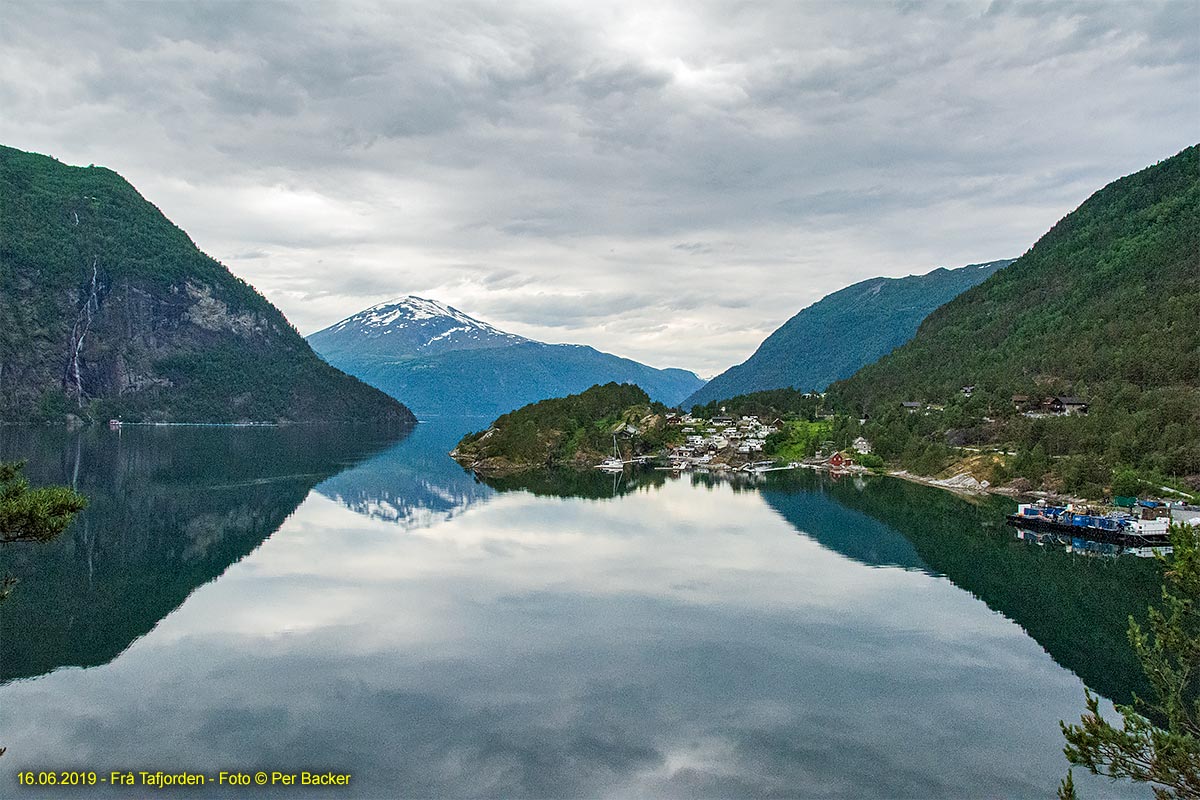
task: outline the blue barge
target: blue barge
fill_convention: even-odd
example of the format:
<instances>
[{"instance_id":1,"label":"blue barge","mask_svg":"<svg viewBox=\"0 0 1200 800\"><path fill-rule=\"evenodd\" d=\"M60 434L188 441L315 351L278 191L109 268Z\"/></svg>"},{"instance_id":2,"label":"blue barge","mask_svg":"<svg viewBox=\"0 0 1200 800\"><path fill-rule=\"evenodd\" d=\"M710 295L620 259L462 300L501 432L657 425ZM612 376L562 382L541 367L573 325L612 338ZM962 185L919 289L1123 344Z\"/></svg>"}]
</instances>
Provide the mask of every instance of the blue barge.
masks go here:
<instances>
[{"instance_id":1,"label":"blue barge","mask_svg":"<svg viewBox=\"0 0 1200 800\"><path fill-rule=\"evenodd\" d=\"M1127 513L1116 513L1104 516L1076 512L1073 506L1062 507L1028 503L1019 505L1017 513L1007 516L1007 524L1022 530L1059 534L1076 539L1113 545L1143 555L1170 548L1169 520L1165 518L1138 519Z\"/></svg>"}]
</instances>

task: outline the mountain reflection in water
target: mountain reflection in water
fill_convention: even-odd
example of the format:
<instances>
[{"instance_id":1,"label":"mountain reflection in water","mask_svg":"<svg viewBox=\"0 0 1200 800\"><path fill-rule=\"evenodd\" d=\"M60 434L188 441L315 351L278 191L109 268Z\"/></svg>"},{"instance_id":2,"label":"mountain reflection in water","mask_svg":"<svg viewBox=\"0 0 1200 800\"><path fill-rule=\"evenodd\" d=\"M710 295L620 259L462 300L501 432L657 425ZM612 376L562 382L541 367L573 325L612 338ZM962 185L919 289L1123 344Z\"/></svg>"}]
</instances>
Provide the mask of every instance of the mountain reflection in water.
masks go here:
<instances>
[{"instance_id":1,"label":"mountain reflection in water","mask_svg":"<svg viewBox=\"0 0 1200 800\"><path fill-rule=\"evenodd\" d=\"M835 478L805 470L751 476L696 473L679 477L662 470L641 469L613 475L594 470L547 469L500 477L475 476L445 456L464 428L454 420L424 424L415 436L318 486L316 490L363 514L417 528L450 517L496 493L523 491L538 496L599 500L659 489L672 479L711 489L726 485L739 492L755 492L799 532L832 551L869 567L897 567L945 577L1022 626L1053 658L1101 694L1125 703L1149 689L1125 637L1130 615L1143 620L1147 607L1157 601L1162 581L1155 563L1137 558L1094 558L1017 541L1003 520L1014 504L1005 498L990 496L968 499L949 492L896 479L873 477Z\"/></svg>"},{"instance_id":2,"label":"mountain reflection in water","mask_svg":"<svg viewBox=\"0 0 1200 800\"><path fill-rule=\"evenodd\" d=\"M303 426L264 428L127 426L118 432L96 427L79 430L0 427L0 460L27 459L26 474L32 485L68 484L88 497L89 505L60 537L50 543L19 543L0 546L0 574L16 577L20 583L0 608L4 640L0 663L0 682L41 674L62 666L90 666L110 661L182 603L195 588L217 577L271 536L319 482L406 436L406 428L359 426Z\"/></svg>"},{"instance_id":3,"label":"mountain reflection in water","mask_svg":"<svg viewBox=\"0 0 1200 800\"><path fill-rule=\"evenodd\" d=\"M445 420L421 424L408 436L290 430L127 429L123 432L0 431L0 454L30 456L34 482L75 482L94 503L54 544L0 547L1 570L23 578L3 614L0 732L13 771L54 764L109 768L341 770L356 776L347 794L362 796L788 796L873 797L1050 796L1065 769L1057 723L1082 709L1081 679L1107 696L1123 700L1138 681L1124 638L1125 619L1157 598L1156 566L1143 560L1084 558L1016 540L1002 524L1007 500L972 501L888 478L836 481L807 471L777 473L731 484L703 475L547 471L483 481L444 455L470 424ZM1127 789L1083 778L1087 796L1121 795ZM289 790L253 787L241 797L292 796Z\"/></svg>"},{"instance_id":4,"label":"mountain reflection in water","mask_svg":"<svg viewBox=\"0 0 1200 800\"><path fill-rule=\"evenodd\" d=\"M421 528L452 518L470 506L488 500L494 490L463 469L447 455L468 427L486 427L486 421L475 418L448 417L424 421L404 440L319 484L316 491L359 514L408 528Z\"/></svg>"},{"instance_id":5,"label":"mountain reflection in water","mask_svg":"<svg viewBox=\"0 0 1200 800\"><path fill-rule=\"evenodd\" d=\"M948 578L1024 628L1057 662L1074 672L1095 691L1121 702L1131 702L1134 691L1147 697L1149 687L1127 641L1128 617L1144 620L1147 607L1158 601L1162 578L1153 560L1085 556L1017 540L1003 521L1014 505L1006 498L991 496L968 499L949 492L896 479L876 477L833 478L807 469L728 478L702 473L677 478L709 488L728 483L735 491L754 491L800 533L836 553L870 567L897 567ZM602 474L559 470L483 480L498 491L524 490L540 495L593 498L614 497L640 489L660 488L667 479L665 471L633 472L617 480Z\"/></svg>"}]
</instances>

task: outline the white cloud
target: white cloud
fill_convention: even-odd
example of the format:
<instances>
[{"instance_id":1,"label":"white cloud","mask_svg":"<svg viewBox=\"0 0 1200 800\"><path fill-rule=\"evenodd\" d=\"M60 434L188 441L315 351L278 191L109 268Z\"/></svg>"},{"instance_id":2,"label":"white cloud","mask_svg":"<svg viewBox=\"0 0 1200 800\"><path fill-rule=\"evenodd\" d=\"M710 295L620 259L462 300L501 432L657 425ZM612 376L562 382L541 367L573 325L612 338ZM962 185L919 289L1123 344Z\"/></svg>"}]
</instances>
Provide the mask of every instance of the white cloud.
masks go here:
<instances>
[{"instance_id":1,"label":"white cloud","mask_svg":"<svg viewBox=\"0 0 1200 800\"><path fill-rule=\"evenodd\" d=\"M774 326L827 292L873 275L899 275L1017 255L1062 216L1106 182L1168 156L1194 141L1200 91L1200 5L1184 2L1121 4L958 3L938 4L503 4L51 4L11 1L0 36L0 141L76 163L102 163L122 173L203 248L260 288L306 333L373 303L410 292L433 296L521 334L552 341L577 341L655 364L714 372L745 358Z\"/></svg>"}]
</instances>

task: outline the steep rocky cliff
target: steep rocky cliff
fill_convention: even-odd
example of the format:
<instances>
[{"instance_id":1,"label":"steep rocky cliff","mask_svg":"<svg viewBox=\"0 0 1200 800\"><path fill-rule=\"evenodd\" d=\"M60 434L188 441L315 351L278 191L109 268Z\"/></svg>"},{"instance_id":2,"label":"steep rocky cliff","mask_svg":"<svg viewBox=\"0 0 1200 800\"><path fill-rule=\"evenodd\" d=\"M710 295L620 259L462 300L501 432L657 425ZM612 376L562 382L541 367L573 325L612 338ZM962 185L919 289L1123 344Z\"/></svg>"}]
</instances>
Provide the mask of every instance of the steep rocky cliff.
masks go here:
<instances>
[{"instance_id":1,"label":"steep rocky cliff","mask_svg":"<svg viewBox=\"0 0 1200 800\"><path fill-rule=\"evenodd\" d=\"M386 419L412 421L411 413L400 403L321 361L276 308L250 286L207 255L119 175L105 168L68 166L47 157L0 146L0 422L62 419L68 413L87 419L224 422Z\"/></svg>"}]
</instances>

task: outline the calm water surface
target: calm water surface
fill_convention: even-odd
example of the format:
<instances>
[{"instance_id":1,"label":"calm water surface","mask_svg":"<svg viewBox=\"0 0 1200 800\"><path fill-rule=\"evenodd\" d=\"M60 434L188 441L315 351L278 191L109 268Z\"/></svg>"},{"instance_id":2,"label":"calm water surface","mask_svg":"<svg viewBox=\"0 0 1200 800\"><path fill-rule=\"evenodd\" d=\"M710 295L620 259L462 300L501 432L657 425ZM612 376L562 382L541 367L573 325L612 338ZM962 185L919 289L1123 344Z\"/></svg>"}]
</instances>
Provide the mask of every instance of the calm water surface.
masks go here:
<instances>
[{"instance_id":1,"label":"calm water surface","mask_svg":"<svg viewBox=\"0 0 1200 800\"><path fill-rule=\"evenodd\" d=\"M967 502L946 493L889 479L832 482L810 473L776 473L758 486L739 486L645 472L631 477L548 473L484 484L444 456L459 435L482 421L445 420L419 425L412 434L358 429L0 431L0 457L28 456L33 479L72 482L93 499L90 507L59 541L0 548L0 572L22 580L0 614L0 794L15 794L18 769L331 771L352 772L355 796L716 797L1047 797L1065 772L1057 721L1079 717L1085 685L1118 700L1139 686L1124 640L1125 617L1144 608L1158 593L1153 566L1137 559L1101 560L1047 550L1015 540L1002 524L1005 501ZM1081 779L1089 797L1127 794L1125 786ZM144 796L101 786L96 794ZM229 796L211 786L196 796Z\"/></svg>"}]
</instances>

